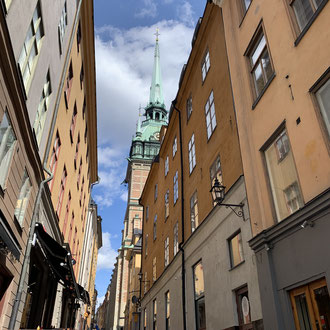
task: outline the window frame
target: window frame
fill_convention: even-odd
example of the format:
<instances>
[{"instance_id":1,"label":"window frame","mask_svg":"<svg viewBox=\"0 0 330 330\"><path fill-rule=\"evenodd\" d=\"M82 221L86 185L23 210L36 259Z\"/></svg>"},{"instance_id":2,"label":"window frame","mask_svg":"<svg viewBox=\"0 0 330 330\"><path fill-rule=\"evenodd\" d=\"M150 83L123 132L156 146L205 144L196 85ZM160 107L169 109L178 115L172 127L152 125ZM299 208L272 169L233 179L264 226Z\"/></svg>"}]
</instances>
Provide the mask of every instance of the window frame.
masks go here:
<instances>
[{"instance_id":1,"label":"window frame","mask_svg":"<svg viewBox=\"0 0 330 330\"><path fill-rule=\"evenodd\" d=\"M61 141L58 130L57 130L54 141L53 145L52 152L50 159L49 166L50 172L55 176L56 171L58 163L59 156L61 147ZM49 182L49 188L52 193L52 191L54 183L54 179Z\"/></svg>"},{"instance_id":2,"label":"window frame","mask_svg":"<svg viewBox=\"0 0 330 330\"><path fill-rule=\"evenodd\" d=\"M155 241L157 238L157 215L156 213L154 217L153 228L153 240Z\"/></svg>"},{"instance_id":3,"label":"window frame","mask_svg":"<svg viewBox=\"0 0 330 330\"><path fill-rule=\"evenodd\" d=\"M316 113L317 120L319 121L320 129L321 127L321 132L329 154L330 156L330 128L329 126L329 131L326 126L324 117L322 113L321 107L318 100L317 95L318 91L320 91L328 82L330 85L330 65L327 69L321 76L313 85L309 90L314 108ZM329 118L329 123L330 121L330 116Z\"/></svg>"},{"instance_id":4,"label":"window frame","mask_svg":"<svg viewBox=\"0 0 330 330\"><path fill-rule=\"evenodd\" d=\"M250 325L252 325L250 301L248 287L248 285L246 284L242 286L234 291L235 292L235 296L237 312L238 319L239 323L239 327L242 327L242 329L250 329ZM247 295L248 299L249 307L249 316L250 322L246 323L244 323L244 317L242 309L241 298L241 296L246 297Z\"/></svg>"},{"instance_id":5,"label":"window frame","mask_svg":"<svg viewBox=\"0 0 330 330\"><path fill-rule=\"evenodd\" d=\"M209 71L210 71L210 55L209 48L207 47L204 53L201 63L201 67L202 81L202 85L205 81L207 76ZM207 59L208 57L208 61Z\"/></svg>"},{"instance_id":6,"label":"window frame","mask_svg":"<svg viewBox=\"0 0 330 330\"><path fill-rule=\"evenodd\" d=\"M187 122L188 122L191 116L193 111L192 100L192 95L190 92L190 94L186 101L186 110Z\"/></svg>"},{"instance_id":7,"label":"window frame","mask_svg":"<svg viewBox=\"0 0 330 330\"><path fill-rule=\"evenodd\" d=\"M165 159L164 166L165 177L166 177L169 171L169 156L167 155Z\"/></svg>"},{"instance_id":8,"label":"window frame","mask_svg":"<svg viewBox=\"0 0 330 330\"><path fill-rule=\"evenodd\" d=\"M292 24L294 34L296 38L293 45L297 46L312 25L329 0L323 0L320 5L316 8L315 5L314 1L310 0L308 0L311 6L313 13L309 19L304 27L300 27L299 20L294 9L293 4L296 0L285 0L290 20Z\"/></svg>"},{"instance_id":9,"label":"window frame","mask_svg":"<svg viewBox=\"0 0 330 330\"><path fill-rule=\"evenodd\" d=\"M164 196L165 202L165 223L166 221L169 216L169 190L168 188Z\"/></svg>"},{"instance_id":10,"label":"window frame","mask_svg":"<svg viewBox=\"0 0 330 330\"><path fill-rule=\"evenodd\" d=\"M169 264L169 258L170 260L169 255L169 236L167 236L164 242L164 263L165 269Z\"/></svg>"},{"instance_id":11,"label":"window frame","mask_svg":"<svg viewBox=\"0 0 330 330\"><path fill-rule=\"evenodd\" d=\"M7 124L6 133L3 135L7 134L8 135L4 138L7 140L3 140L4 136L2 136L2 138L0 142L0 147L3 143L7 143L10 134L13 140L12 143L6 153L7 154L0 155L1 156L0 167L1 167L3 161L5 161L4 165L5 167L4 171L0 176L0 187L3 191L4 190L6 189L7 183L8 178L11 167L15 152L16 148L17 141L17 137L14 130L10 116L6 107L6 111L3 114L2 119L1 117L0 128L1 128L4 121L4 118L6 118Z\"/></svg>"},{"instance_id":12,"label":"window frame","mask_svg":"<svg viewBox=\"0 0 330 330\"><path fill-rule=\"evenodd\" d=\"M157 299L154 299L153 302L153 330L156 330L157 328Z\"/></svg>"},{"instance_id":13,"label":"window frame","mask_svg":"<svg viewBox=\"0 0 330 330\"><path fill-rule=\"evenodd\" d=\"M179 250L178 233L178 221L177 221L174 226L173 229L173 253L174 257L178 252Z\"/></svg>"},{"instance_id":14,"label":"window frame","mask_svg":"<svg viewBox=\"0 0 330 330\"><path fill-rule=\"evenodd\" d=\"M67 1L65 0L64 5L61 12L60 21L58 25L59 46L60 54L61 55L62 55L64 48L63 50L64 42L64 38L66 30L68 23L67 5Z\"/></svg>"},{"instance_id":15,"label":"window frame","mask_svg":"<svg viewBox=\"0 0 330 330\"><path fill-rule=\"evenodd\" d=\"M217 126L216 112L215 107L214 96L213 89L212 89L206 102L204 107L205 117L206 129L207 137L207 141L209 141L213 134ZM213 109L214 114L212 117L212 110ZM209 127L211 127L211 130L209 134L209 131ZM213 119L215 119L215 124L214 126ZM211 97L212 94L212 102L210 101ZM209 123L208 125L208 121L209 119Z\"/></svg>"},{"instance_id":16,"label":"window frame","mask_svg":"<svg viewBox=\"0 0 330 330\"><path fill-rule=\"evenodd\" d=\"M282 131L285 131L287 135L291 153L292 153L293 165L295 169L297 177L296 181L298 185L300 192L301 196L302 206L305 205L304 197L302 193L300 181L299 176L296 165L294 154L292 149L288 132L285 121L283 121L274 132L262 146L259 150L262 154L262 158L265 176L265 181L266 179L268 193L270 201L272 208L272 212L275 223L279 223L292 214L288 214L285 218L279 219L276 211L275 199L273 194L270 175L267 164L266 152L273 143L274 143L278 136L282 134Z\"/></svg>"},{"instance_id":17,"label":"window frame","mask_svg":"<svg viewBox=\"0 0 330 330\"><path fill-rule=\"evenodd\" d=\"M261 20L249 43L249 44L244 54L248 66L250 83L253 97L252 111L254 109L264 94L275 77L276 76L275 69L270 50L269 44L265 30L263 20ZM261 62L262 56L265 52L268 52L269 60L272 69L272 73L268 79L263 67L260 63ZM254 75L255 69L260 65L262 69L262 76L264 83L263 88L258 92L256 88L256 81ZM254 64L252 64L252 56L258 48L259 44L264 36L265 44L256 60ZM264 80L266 76L267 80Z\"/></svg>"},{"instance_id":18,"label":"window frame","mask_svg":"<svg viewBox=\"0 0 330 330\"><path fill-rule=\"evenodd\" d=\"M173 195L174 201L174 206L177 203L179 195L178 186L178 172L177 170L173 178L173 187L174 197Z\"/></svg>"},{"instance_id":19,"label":"window frame","mask_svg":"<svg viewBox=\"0 0 330 330\"><path fill-rule=\"evenodd\" d=\"M229 261L230 269L233 269L245 262L243 246L243 241L242 236L241 229L239 229L227 239L228 248L229 256ZM241 236L238 238L238 242L240 246L242 251L241 252L242 254L241 259L238 263L234 264L234 260L232 248L232 244L231 243L237 236Z\"/></svg>"},{"instance_id":20,"label":"window frame","mask_svg":"<svg viewBox=\"0 0 330 330\"><path fill-rule=\"evenodd\" d=\"M202 260L203 259L199 259L192 267L193 275L193 284L194 304L195 318L196 330L203 330L199 327L198 322L198 315L197 302L204 300L204 306L205 304L205 289L204 270ZM202 294L197 297L196 296L196 288L195 284L196 280L195 279L196 277L195 270L199 264L201 265L203 272L203 288L204 286L203 294ZM206 312L205 314L205 323L206 321Z\"/></svg>"},{"instance_id":21,"label":"window frame","mask_svg":"<svg viewBox=\"0 0 330 330\"><path fill-rule=\"evenodd\" d=\"M165 330L170 330L170 292L168 289L165 293Z\"/></svg>"},{"instance_id":22,"label":"window frame","mask_svg":"<svg viewBox=\"0 0 330 330\"><path fill-rule=\"evenodd\" d=\"M190 199L190 212L191 232L194 232L199 225L198 216L198 199L197 190L195 190ZM197 216L195 213L195 205L197 208ZM196 216L197 218L197 225L196 222ZM192 203L193 201L193 205Z\"/></svg>"},{"instance_id":23,"label":"window frame","mask_svg":"<svg viewBox=\"0 0 330 330\"><path fill-rule=\"evenodd\" d=\"M195 137L193 132L192 135L188 143L188 156L189 170L189 174L191 174L196 166L196 156L195 141Z\"/></svg>"},{"instance_id":24,"label":"window frame","mask_svg":"<svg viewBox=\"0 0 330 330\"><path fill-rule=\"evenodd\" d=\"M173 140L172 149L172 158L174 158L176 154L177 150L177 136L175 136Z\"/></svg>"}]
</instances>

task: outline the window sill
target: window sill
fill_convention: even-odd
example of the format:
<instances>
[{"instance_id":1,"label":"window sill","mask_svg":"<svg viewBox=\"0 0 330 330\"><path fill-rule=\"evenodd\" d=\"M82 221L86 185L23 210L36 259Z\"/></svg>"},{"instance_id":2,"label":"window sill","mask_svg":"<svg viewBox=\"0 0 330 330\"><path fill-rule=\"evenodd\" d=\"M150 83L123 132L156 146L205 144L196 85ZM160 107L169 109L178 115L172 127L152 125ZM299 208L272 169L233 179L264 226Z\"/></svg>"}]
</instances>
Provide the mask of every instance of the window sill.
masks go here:
<instances>
[{"instance_id":1,"label":"window sill","mask_svg":"<svg viewBox=\"0 0 330 330\"><path fill-rule=\"evenodd\" d=\"M244 259L243 261L242 261L233 267L228 270L231 271L237 268L246 262L245 261Z\"/></svg>"},{"instance_id":2,"label":"window sill","mask_svg":"<svg viewBox=\"0 0 330 330\"><path fill-rule=\"evenodd\" d=\"M297 38L294 43L295 46L297 46L300 42L309 29L320 13L325 6L328 2L330 0L324 0L319 7L315 12L307 24L301 32Z\"/></svg>"},{"instance_id":3,"label":"window sill","mask_svg":"<svg viewBox=\"0 0 330 330\"><path fill-rule=\"evenodd\" d=\"M271 77L266 84L263 89L258 96L252 105L252 110L254 110L257 105L264 94L273 80L276 76L276 73L274 72Z\"/></svg>"}]
</instances>

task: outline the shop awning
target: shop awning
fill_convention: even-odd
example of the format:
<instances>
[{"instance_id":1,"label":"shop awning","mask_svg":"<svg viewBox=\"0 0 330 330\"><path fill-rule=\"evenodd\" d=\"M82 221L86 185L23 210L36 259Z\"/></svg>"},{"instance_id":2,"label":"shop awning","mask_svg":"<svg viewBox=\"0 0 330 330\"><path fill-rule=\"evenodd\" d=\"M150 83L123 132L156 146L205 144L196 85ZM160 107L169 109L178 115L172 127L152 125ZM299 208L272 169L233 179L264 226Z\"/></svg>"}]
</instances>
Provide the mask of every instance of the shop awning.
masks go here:
<instances>
[{"instance_id":1,"label":"shop awning","mask_svg":"<svg viewBox=\"0 0 330 330\"><path fill-rule=\"evenodd\" d=\"M15 237L10 228L7 224L7 222L2 213L1 211L0 214L0 248L1 246L8 249L18 261L20 256L21 251L21 247L20 247L18 242L15 238Z\"/></svg>"},{"instance_id":2,"label":"shop awning","mask_svg":"<svg viewBox=\"0 0 330 330\"><path fill-rule=\"evenodd\" d=\"M72 266L72 259L71 254L68 249L62 246L48 234L46 232L41 224L37 223L35 228L35 232L47 258L47 260L53 271L58 280L63 282L66 287L73 291L76 297L79 298L80 296Z\"/></svg>"},{"instance_id":3,"label":"shop awning","mask_svg":"<svg viewBox=\"0 0 330 330\"><path fill-rule=\"evenodd\" d=\"M79 293L80 293L80 297L79 298L85 303L89 305L90 305L90 299L88 291L85 290L81 285L77 284Z\"/></svg>"}]
</instances>

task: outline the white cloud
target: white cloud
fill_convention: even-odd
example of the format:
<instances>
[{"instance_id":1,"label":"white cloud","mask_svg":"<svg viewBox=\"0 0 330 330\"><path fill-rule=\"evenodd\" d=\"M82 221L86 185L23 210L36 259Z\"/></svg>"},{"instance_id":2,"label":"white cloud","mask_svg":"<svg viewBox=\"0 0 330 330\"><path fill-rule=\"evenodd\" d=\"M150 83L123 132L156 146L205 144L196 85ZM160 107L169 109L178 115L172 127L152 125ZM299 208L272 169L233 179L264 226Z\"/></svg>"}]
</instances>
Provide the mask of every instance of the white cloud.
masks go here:
<instances>
[{"instance_id":1,"label":"white cloud","mask_svg":"<svg viewBox=\"0 0 330 330\"><path fill-rule=\"evenodd\" d=\"M125 202L127 202L128 194L127 190L126 192L124 192L120 195L120 199Z\"/></svg>"},{"instance_id":2,"label":"white cloud","mask_svg":"<svg viewBox=\"0 0 330 330\"><path fill-rule=\"evenodd\" d=\"M157 6L154 0L143 0L144 4L144 7L139 11L135 14L135 17L141 18L150 17L156 17L157 13Z\"/></svg>"},{"instance_id":3,"label":"white cloud","mask_svg":"<svg viewBox=\"0 0 330 330\"><path fill-rule=\"evenodd\" d=\"M177 7L177 14L181 21L187 25L192 27L195 24L194 19L194 13L192 7L192 6L189 1L185 0L184 2Z\"/></svg>"},{"instance_id":4,"label":"white cloud","mask_svg":"<svg viewBox=\"0 0 330 330\"><path fill-rule=\"evenodd\" d=\"M187 61L191 47L190 45L193 29L180 22L163 20L151 26L138 27L122 30L109 25L96 29L96 39L95 43L96 51L97 104L98 110L98 139L99 143L98 154L100 183L96 193L93 197L100 207L109 207L119 200L126 201L127 197L126 187L120 183L125 179L127 164L127 159L132 137L135 132L140 105L145 107L149 99L149 90L151 82L154 54L156 28L160 28L160 36L159 40L164 98L168 109L177 92L179 79L183 64Z\"/></svg>"},{"instance_id":5,"label":"white cloud","mask_svg":"<svg viewBox=\"0 0 330 330\"><path fill-rule=\"evenodd\" d=\"M108 232L103 232L102 235L102 246L99 251L98 253L97 270L105 269L109 269L109 270L113 269L114 265L116 261L117 252L116 250L112 248L111 241L111 234Z\"/></svg>"}]
</instances>

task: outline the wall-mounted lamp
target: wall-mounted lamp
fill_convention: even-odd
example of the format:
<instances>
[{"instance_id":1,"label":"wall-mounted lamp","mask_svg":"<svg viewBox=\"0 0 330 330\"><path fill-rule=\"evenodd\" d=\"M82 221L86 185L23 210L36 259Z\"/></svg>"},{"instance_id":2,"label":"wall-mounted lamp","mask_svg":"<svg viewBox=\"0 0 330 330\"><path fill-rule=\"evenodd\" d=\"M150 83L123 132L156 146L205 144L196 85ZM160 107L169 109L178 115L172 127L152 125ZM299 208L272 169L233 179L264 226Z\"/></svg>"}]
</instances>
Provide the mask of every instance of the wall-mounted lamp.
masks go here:
<instances>
[{"instance_id":1,"label":"wall-mounted lamp","mask_svg":"<svg viewBox=\"0 0 330 330\"><path fill-rule=\"evenodd\" d=\"M237 216L243 218L244 222L245 220L244 211L243 206L244 208L244 203L236 204L232 204L222 203L225 197L225 186L221 185L216 177L214 184L211 189L210 191L213 195L214 199L218 206L224 206L227 208L229 207ZM234 207L238 207L242 210L238 211L235 211Z\"/></svg>"}]
</instances>

